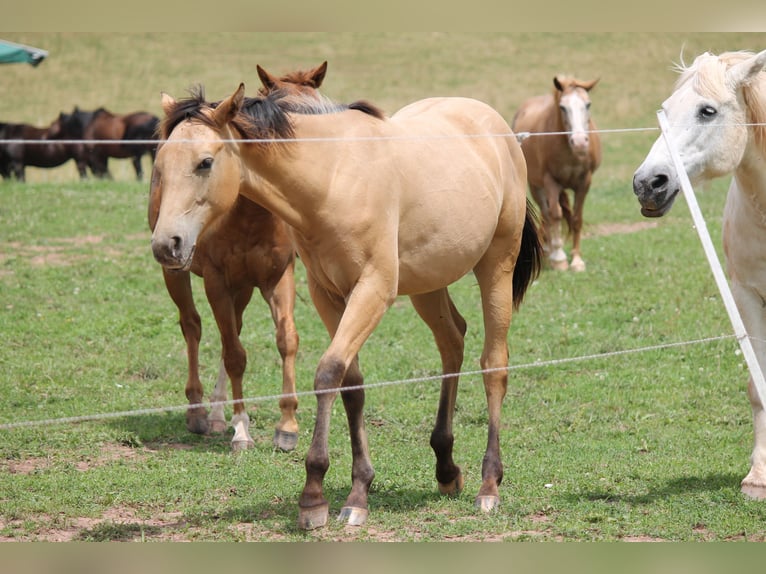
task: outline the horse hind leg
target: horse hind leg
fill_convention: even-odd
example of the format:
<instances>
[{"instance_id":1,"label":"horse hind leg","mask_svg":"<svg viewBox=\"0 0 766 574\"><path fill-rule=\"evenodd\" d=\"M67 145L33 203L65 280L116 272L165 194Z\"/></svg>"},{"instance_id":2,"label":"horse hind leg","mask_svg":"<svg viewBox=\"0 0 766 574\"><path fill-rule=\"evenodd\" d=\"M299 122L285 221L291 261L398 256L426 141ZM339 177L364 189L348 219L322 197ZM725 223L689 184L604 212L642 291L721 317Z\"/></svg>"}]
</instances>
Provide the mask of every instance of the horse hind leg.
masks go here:
<instances>
[{"instance_id":1,"label":"horse hind leg","mask_svg":"<svg viewBox=\"0 0 766 574\"><path fill-rule=\"evenodd\" d=\"M436 458L436 477L440 493L447 495L458 495L462 490L465 482L460 468L453 460L453 448L454 442L453 421L458 385L458 377L463 361L466 324L450 297L448 292L445 288L434 292L411 296L412 303L417 312L431 330L441 357L443 377L440 397L435 424L430 437L430 444Z\"/></svg>"},{"instance_id":2,"label":"horse hind leg","mask_svg":"<svg viewBox=\"0 0 766 574\"><path fill-rule=\"evenodd\" d=\"M476 506L486 513L500 506L499 488L503 478L503 468L500 450L500 428L502 404L507 390L508 347L507 340L513 309L513 261L508 259L505 242L497 242L490 249L474 270L480 288L484 321L484 347L481 360L488 413L488 424L487 445L482 464L482 484L475 500ZM498 248L504 254L498 254Z\"/></svg>"}]
</instances>

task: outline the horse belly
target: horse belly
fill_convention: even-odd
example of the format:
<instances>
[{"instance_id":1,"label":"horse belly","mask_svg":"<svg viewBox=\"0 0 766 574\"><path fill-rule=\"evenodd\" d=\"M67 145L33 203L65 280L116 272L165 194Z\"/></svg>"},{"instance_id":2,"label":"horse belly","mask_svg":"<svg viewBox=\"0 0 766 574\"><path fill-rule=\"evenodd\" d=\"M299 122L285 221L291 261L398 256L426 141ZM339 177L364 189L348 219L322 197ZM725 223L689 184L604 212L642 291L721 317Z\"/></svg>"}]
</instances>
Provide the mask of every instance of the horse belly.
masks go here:
<instances>
[{"instance_id":1,"label":"horse belly","mask_svg":"<svg viewBox=\"0 0 766 574\"><path fill-rule=\"evenodd\" d=\"M456 281L472 270L486 251L495 233L500 212L495 202L487 198L474 200L469 207L453 201L454 210L413 210L403 220L399 230L398 244L399 266L399 279L398 294L405 295L427 292L442 288Z\"/></svg>"}]
</instances>

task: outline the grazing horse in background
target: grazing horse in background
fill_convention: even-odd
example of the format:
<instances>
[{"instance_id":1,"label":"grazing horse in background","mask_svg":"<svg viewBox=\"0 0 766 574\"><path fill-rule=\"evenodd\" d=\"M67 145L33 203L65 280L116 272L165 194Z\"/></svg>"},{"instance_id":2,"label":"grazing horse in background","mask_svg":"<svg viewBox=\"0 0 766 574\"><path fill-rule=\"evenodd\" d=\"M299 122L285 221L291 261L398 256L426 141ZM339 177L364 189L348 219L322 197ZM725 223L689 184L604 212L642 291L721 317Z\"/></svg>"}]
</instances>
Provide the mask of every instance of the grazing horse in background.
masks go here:
<instances>
[{"instance_id":1,"label":"grazing horse in background","mask_svg":"<svg viewBox=\"0 0 766 574\"><path fill-rule=\"evenodd\" d=\"M521 144L527 163L529 189L541 211L546 249L551 268L565 270L568 266L561 229L562 218L566 222L573 239L571 268L576 271L586 270L580 247L584 203L591 184L592 175L601 162L601 148L599 136L590 114L589 92L599 80L586 82L574 78L558 76L553 79L554 88L551 93L526 100L517 111L512 123L514 133L529 132L529 137L524 138ZM574 210L570 205L566 189L574 190ZM556 135L533 135L537 133Z\"/></svg>"},{"instance_id":2,"label":"grazing horse in background","mask_svg":"<svg viewBox=\"0 0 766 574\"><path fill-rule=\"evenodd\" d=\"M351 525L363 524L367 518L368 492L374 476L365 429L363 379L357 353L398 295L407 295L432 332L441 356L444 375L436 420L430 442L436 456L436 477L442 494L457 494L464 484L460 467L453 462L453 420L459 372L462 366L466 325L449 296L447 286L472 271L481 291L485 336L481 359L488 410L488 440L482 466L482 483L475 503L486 512L498 507L503 468L500 453L500 413L507 386L508 332L512 315L540 268L542 251L532 208L526 198L526 166L521 149L505 120L488 105L469 98L432 98L410 104L388 119L372 105L361 101L347 106L274 92L265 97L245 99L243 85L219 105L207 104L200 95L178 102L164 94L162 133L167 140L158 152L155 166L163 179L163 202L151 239L155 257L164 267L185 269L191 263L198 238L237 201L237 184L242 178L256 184L238 189L290 224L297 250L306 268L309 294L332 339L316 369L317 413L312 441L306 457L306 482L299 500L298 527L307 529L325 525L330 507L323 495L323 481L330 462L328 443L332 406L341 388L352 445L352 487L339 518Z\"/></svg>"},{"instance_id":3,"label":"grazing horse in background","mask_svg":"<svg viewBox=\"0 0 766 574\"><path fill-rule=\"evenodd\" d=\"M689 67L683 68L673 93L662 105L670 124L669 137L678 151L691 183L698 184L733 172L723 215L723 246L733 295L762 370L766 367L766 49L758 54L747 52L727 52L718 56L707 53L698 56ZM645 217L660 217L670 209L680 189L680 182L665 139L660 135L634 176L633 188ZM754 422L754 443L750 470L741 483L742 492L753 498L766 499L766 413L751 378L748 387Z\"/></svg>"},{"instance_id":4,"label":"grazing horse in background","mask_svg":"<svg viewBox=\"0 0 766 574\"><path fill-rule=\"evenodd\" d=\"M108 157L119 158L131 158L135 170L136 176L139 181L143 179L143 169L141 163L142 156L147 152L154 160L157 144L151 141L157 139L156 133L159 122L159 118L147 112L140 111L122 115L117 115L103 108L99 108L93 112L91 120L84 127L83 134L84 140L105 140L105 143L91 143L85 144L90 157L89 163L92 171L96 177L111 179L111 174L108 169Z\"/></svg>"},{"instance_id":5,"label":"grazing horse in background","mask_svg":"<svg viewBox=\"0 0 766 574\"><path fill-rule=\"evenodd\" d=\"M290 451L297 445L299 426L295 415L298 405L295 393L295 363L299 340L293 317L295 294L293 249L285 224L259 205L240 194L235 203L221 221L198 239L191 268L187 270L170 270L162 267L166 287L179 312L179 321L187 346L188 375L185 392L191 406L203 402L204 391L199 376L198 350L201 337L201 319L194 305L190 272L203 277L206 293L221 336L222 355L218 378L210 400L213 404L227 400L227 382L231 380L233 399L239 401L243 398L242 383L247 360L246 352L239 339L243 313L251 298L254 288L258 287L269 306L276 329L276 339L283 366L281 416L274 433L274 445L281 450ZM316 95L325 75L327 62L309 71L298 71L276 78L258 65L264 93L277 89ZM204 407L192 406L186 411L187 430L199 434L225 431L227 427L223 405L214 404L209 415ZM234 450L246 449L254 443L249 431L249 419L243 403L235 402L232 422L235 432L232 442ZM162 184L155 170L153 174L149 204L149 227L154 230L162 201Z\"/></svg>"},{"instance_id":6,"label":"grazing horse in background","mask_svg":"<svg viewBox=\"0 0 766 574\"><path fill-rule=\"evenodd\" d=\"M71 159L75 159L81 179L86 177L84 156L81 145L68 143L59 140L77 139L75 134L69 131L69 125L65 120L65 116L61 114L48 126L43 128L21 123L12 123L2 124L2 140L20 140L0 142L0 173L7 178L15 176L18 181L25 181L25 170L26 166L46 168L58 167Z\"/></svg>"}]
</instances>

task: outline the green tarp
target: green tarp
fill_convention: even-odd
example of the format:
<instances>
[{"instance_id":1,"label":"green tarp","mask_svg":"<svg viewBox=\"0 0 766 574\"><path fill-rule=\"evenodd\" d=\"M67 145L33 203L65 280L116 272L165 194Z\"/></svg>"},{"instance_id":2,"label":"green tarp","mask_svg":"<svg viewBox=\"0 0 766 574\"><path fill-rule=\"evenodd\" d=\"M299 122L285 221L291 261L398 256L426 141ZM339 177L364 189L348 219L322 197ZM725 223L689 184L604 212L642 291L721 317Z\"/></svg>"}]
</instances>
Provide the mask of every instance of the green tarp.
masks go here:
<instances>
[{"instance_id":1,"label":"green tarp","mask_svg":"<svg viewBox=\"0 0 766 574\"><path fill-rule=\"evenodd\" d=\"M0 63L27 63L36 66L48 56L48 52L44 50L32 47L0 40Z\"/></svg>"}]
</instances>

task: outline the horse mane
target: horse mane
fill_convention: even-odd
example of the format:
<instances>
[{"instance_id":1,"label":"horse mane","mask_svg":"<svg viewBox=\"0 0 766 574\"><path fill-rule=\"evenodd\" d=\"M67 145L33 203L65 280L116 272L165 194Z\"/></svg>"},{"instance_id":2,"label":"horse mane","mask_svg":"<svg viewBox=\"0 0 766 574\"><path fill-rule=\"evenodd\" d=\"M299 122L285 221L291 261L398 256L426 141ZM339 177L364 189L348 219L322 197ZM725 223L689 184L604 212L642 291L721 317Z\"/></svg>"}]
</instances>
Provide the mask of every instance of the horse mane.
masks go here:
<instances>
[{"instance_id":1,"label":"horse mane","mask_svg":"<svg viewBox=\"0 0 766 574\"><path fill-rule=\"evenodd\" d=\"M241 109L232 120L232 126L244 139L289 139L293 137L293 127L288 114L320 115L336 113L347 110L357 110L378 119L384 119L384 113L370 102L358 101L351 104L339 104L320 94L307 95L284 89L276 89L266 95L245 98ZM187 119L196 120L214 129L218 129L207 110L215 109L221 102L206 102L204 94L204 87L200 85L190 88L190 97L178 100L160 123L159 131L161 139L166 139L177 125Z\"/></svg>"},{"instance_id":2,"label":"horse mane","mask_svg":"<svg viewBox=\"0 0 766 574\"><path fill-rule=\"evenodd\" d=\"M726 72L730 67L751 57L755 54L748 51L733 51L723 53L717 56L707 52L697 57L690 66L679 64L675 66L680 75L676 83L676 89L690 81L694 82L693 87L699 94L717 99L724 99L731 93L726 81ZM760 148L766 150L766 103L766 75L763 71L758 74L756 79L742 86L743 98L749 113L749 123L760 124L753 126L756 142Z\"/></svg>"}]
</instances>

